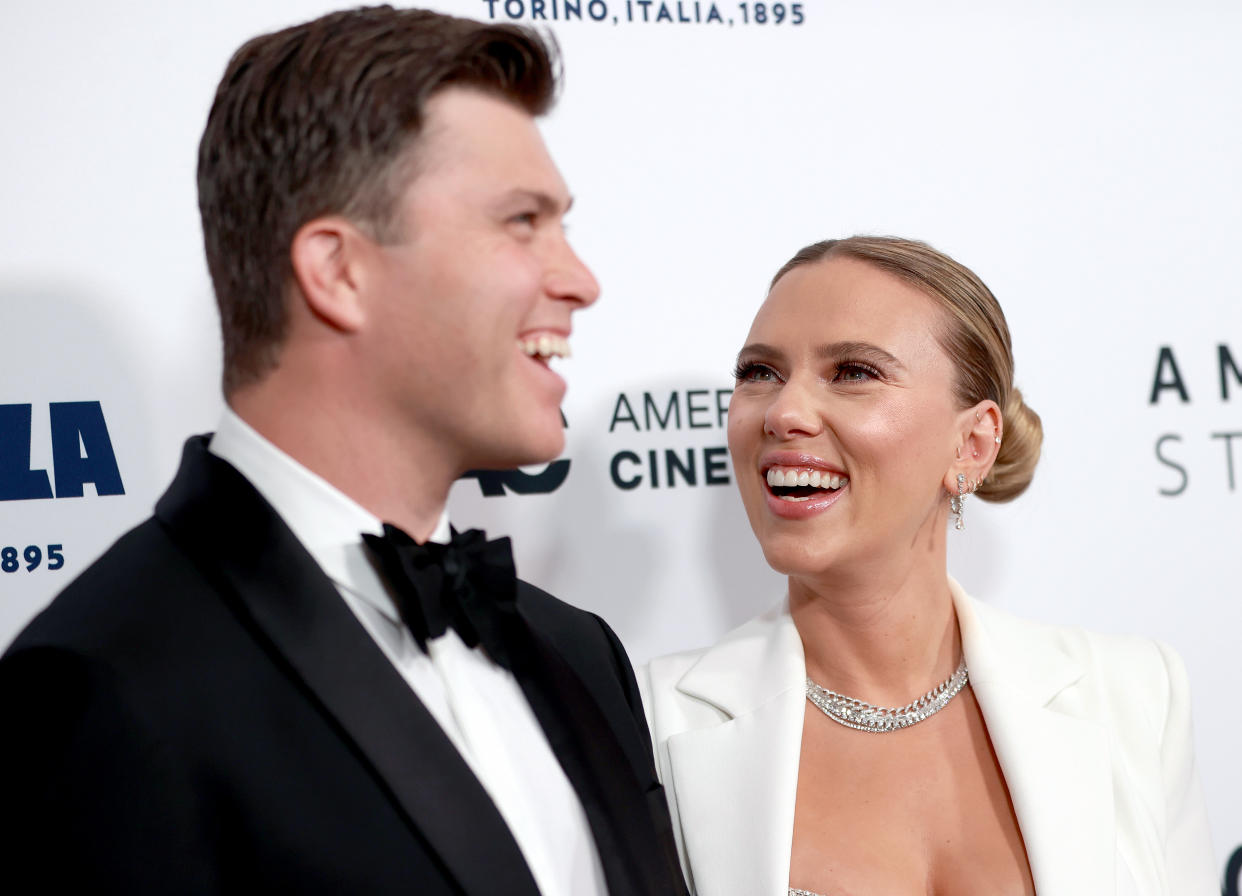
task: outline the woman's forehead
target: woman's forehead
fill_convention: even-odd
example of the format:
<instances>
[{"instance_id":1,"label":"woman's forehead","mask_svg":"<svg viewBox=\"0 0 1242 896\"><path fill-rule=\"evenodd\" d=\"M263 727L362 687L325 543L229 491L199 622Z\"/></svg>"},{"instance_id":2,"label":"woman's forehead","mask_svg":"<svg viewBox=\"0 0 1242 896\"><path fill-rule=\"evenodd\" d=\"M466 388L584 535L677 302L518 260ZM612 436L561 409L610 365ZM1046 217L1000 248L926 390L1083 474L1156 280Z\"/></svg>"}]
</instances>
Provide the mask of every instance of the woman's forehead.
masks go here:
<instances>
[{"instance_id":1,"label":"woman's forehead","mask_svg":"<svg viewBox=\"0 0 1242 896\"><path fill-rule=\"evenodd\" d=\"M910 283L867 262L848 257L831 257L791 269L772 288L756 316L751 332L752 340L765 332L781 333L807 341L829 342L864 340L881 344L882 339L911 343L935 341L944 323L944 313L935 301Z\"/></svg>"}]
</instances>

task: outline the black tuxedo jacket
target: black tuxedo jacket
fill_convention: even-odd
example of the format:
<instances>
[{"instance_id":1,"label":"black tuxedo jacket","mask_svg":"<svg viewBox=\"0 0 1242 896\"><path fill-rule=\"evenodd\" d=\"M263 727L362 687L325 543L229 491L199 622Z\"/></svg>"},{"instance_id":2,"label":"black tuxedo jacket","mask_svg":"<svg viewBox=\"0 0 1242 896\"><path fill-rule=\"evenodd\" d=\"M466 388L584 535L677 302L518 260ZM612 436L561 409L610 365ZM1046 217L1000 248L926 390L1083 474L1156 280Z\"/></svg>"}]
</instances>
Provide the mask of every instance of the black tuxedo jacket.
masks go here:
<instances>
[{"instance_id":1,"label":"black tuxedo jacket","mask_svg":"<svg viewBox=\"0 0 1242 896\"><path fill-rule=\"evenodd\" d=\"M278 515L233 467L206 451L205 436L188 441L179 472L151 518L124 536L33 621L0 660L0 882L26 883L37 892L179 893L536 894L536 885L503 819L454 747ZM588 814L612 896L684 892L666 808L652 765L649 738L631 667L616 637L602 620L520 582L517 607L587 704L570 707L534 694L531 703ZM590 756L569 755L560 714L566 714L591 743Z\"/></svg>"}]
</instances>

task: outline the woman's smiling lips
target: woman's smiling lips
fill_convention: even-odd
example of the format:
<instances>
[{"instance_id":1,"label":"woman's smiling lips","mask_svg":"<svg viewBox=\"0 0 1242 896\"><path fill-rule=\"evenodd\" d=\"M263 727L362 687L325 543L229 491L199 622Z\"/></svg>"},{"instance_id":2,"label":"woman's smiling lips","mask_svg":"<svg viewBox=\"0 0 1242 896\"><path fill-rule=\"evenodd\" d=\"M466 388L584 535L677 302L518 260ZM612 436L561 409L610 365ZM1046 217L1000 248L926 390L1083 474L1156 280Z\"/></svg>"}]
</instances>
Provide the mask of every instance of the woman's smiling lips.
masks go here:
<instances>
[{"instance_id":1,"label":"woman's smiling lips","mask_svg":"<svg viewBox=\"0 0 1242 896\"><path fill-rule=\"evenodd\" d=\"M774 452L764 456L759 468L764 481L767 506L774 515L788 519L804 519L824 511L839 499L849 484L848 476L822 459L812 455L790 452Z\"/></svg>"}]
</instances>

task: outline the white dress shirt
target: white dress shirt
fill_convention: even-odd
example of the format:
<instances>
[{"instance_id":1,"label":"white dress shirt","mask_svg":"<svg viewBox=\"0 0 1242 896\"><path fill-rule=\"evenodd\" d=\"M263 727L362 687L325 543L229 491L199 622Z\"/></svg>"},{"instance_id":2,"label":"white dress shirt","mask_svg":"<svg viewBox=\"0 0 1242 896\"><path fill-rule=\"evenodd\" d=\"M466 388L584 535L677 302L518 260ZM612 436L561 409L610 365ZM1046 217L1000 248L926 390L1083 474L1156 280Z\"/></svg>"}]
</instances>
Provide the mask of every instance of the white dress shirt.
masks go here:
<instances>
[{"instance_id":1,"label":"white dress shirt","mask_svg":"<svg viewBox=\"0 0 1242 896\"><path fill-rule=\"evenodd\" d=\"M489 794L512 833L541 892L547 896L575 896L607 893L602 867L586 815L515 678L477 648L468 648L453 629L428 642L426 654L400 619L398 608L370 559L360 535L365 532L382 535L382 521L262 437L227 407L210 445L210 451L237 468L268 501L331 580L352 611L439 724ZM450 536L447 514L443 511L430 541L447 542Z\"/></svg>"}]
</instances>

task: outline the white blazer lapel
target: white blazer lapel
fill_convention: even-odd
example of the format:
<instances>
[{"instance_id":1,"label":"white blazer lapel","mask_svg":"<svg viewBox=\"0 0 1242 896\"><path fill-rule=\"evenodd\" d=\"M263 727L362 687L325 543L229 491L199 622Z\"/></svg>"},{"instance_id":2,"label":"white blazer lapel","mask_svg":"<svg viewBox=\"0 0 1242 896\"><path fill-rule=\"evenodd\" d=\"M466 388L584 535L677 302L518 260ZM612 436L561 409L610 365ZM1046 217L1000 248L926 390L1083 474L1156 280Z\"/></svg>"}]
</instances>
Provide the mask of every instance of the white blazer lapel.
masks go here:
<instances>
[{"instance_id":1,"label":"white blazer lapel","mask_svg":"<svg viewBox=\"0 0 1242 896\"><path fill-rule=\"evenodd\" d=\"M766 614L704 654L678 682L677 689L687 696L710 704L726 716L720 724L676 734L668 740L670 778L665 784L676 792L686 853L694 874L692 889L703 896L755 896L784 894L787 889L803 717L805 667L801 642L787 612Z\"/></svg>"},{"instance_id":2,"label":"white blazer lapel","mask_svg":"<svg viewBox=\"0 0 1242 896\"><path fill-rule=\"evenodd\" d=\"M955 581L950 580L972 689L979 704L1011 796L1038 893L1059 896L1107 896L1116 892L1116 835L1111 770L1105 731L1097 724L1060 712L1051 704L1081 678L1085 670L1041 633L1037 625L1010 619L972 601Z\"/></svg>"}]
</instances>

